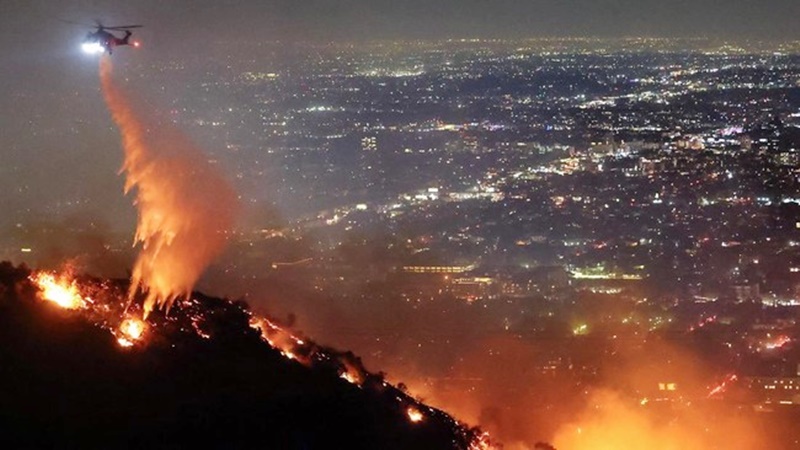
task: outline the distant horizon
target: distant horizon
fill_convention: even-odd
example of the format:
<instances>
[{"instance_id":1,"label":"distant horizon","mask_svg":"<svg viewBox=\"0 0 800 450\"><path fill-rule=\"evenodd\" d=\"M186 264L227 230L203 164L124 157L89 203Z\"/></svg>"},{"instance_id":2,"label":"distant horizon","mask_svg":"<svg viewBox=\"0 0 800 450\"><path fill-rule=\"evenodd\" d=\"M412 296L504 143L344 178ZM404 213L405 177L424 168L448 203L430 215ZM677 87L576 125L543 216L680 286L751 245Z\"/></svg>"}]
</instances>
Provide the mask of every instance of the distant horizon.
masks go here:
<instances>
[{"instance_id":1,"label":"distant horizon","mask_svg":"<svg viewBox=\"0 0 800 450\"><path fill-rule=\"evenodd\" d=\"M789 44L793 43L800 44L800 38L758 38L754 37L737 39L708 36L691 36L685 37L646 35L639 36L633 35L605 36L600 35L592 36L566 35L537 35L510 37L471 36L464 36L420 37L395 37L359 39L353 39L344 37L338 38L280 39L267 38L263 40L254 40L243 38L218 38L220 42L243 41L262 44L267 43L319 44L323 43L366 44L388 42L451 42L455 43L506 42L545 41L595 41L599 42L610 41L664 41L677 42L684 41L693 42L708 41L720 44L733 44L740 45L758 43Z\"/></svg>"},{"instance_id":2,"label":"distant horizon","mask_svg":"<svg viewBox=\"0 0 800 450\"><path fill-rule=\"evenodd\" d=\"M32 43L48 34L77 32L81 27L58 22L68 21L91 25L98 19L107 24L144 24L146 30L181 41L198 42L213 36L255 39L262 37L294 40L311 38L359 40L370 39L425 39L458 38L462 36L507 39L524 38L532 36L603 37L649 36L671 38L705 36L727 40L751 39L800 40L800 30L796 25L796 17L800 16L800 2L789 0L728 0L723 4L710 0L683 1L625 0L573 0L568 2L552 0L499 0L492 2L473 0L407 0L403 2L351 0L330 1L310 0L300 3L283 0L252 1L242 0L212 1L208 0L163 2L151 0L132 2L113 0L80 0L63 4L42 0L21 1L11 0L4 3L4 15L0 19L0 41L4 44L20 44L20 37L29 37Z\"/></svg>"}]
</instances>

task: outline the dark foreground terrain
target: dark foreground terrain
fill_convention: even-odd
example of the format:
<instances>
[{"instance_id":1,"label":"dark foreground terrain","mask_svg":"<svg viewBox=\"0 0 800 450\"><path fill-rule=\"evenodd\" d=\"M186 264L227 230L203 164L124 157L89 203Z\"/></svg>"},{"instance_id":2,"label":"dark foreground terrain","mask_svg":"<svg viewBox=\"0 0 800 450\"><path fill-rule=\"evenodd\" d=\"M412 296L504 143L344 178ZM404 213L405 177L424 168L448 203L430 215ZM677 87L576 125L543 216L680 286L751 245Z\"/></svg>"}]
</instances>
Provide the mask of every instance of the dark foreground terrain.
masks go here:
<instances>
[{"instance_id":1,"label":"dark foreground terrain","mask_svg":"<svg viewBox=\"0 0 800 450\"><path fill-rule=\"evenodd\" d=\"M341 378L342 360L363 370L357 357L315 345L306 365L289 359L262 339L260 333L248 324L252 317L244 304L194 295L191 308L177 305L169 315L151 314L146 340L129 348L121 347L109 330L113 327L100 313L66 310L38 298L38 290L29 280L30 270L0 262L0 448L184 448L188 446L238 448L305 449L330 448L367 449L462 449L477 441L480 433L459 423L441 411L429 408L384 381L381 376L363 372L363 381L356 385ZM97 287L91 308L101 309L108 297L124 292L125 282L82 280ZM423 418L417 423L409 419L409 407L420 410Z\"/></svg>"}]
</instances>

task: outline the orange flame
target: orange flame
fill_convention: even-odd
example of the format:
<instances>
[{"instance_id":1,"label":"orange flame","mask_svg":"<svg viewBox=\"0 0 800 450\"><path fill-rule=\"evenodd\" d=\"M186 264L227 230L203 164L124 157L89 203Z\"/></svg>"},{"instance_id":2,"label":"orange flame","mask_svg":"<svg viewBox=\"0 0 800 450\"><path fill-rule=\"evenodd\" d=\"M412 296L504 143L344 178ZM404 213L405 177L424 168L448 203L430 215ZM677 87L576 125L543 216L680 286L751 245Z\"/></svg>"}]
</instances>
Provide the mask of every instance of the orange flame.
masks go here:
<instances>
[{"instance_id":1,"label":"orange flame","mask_svg":"<svg viewBox=\"0 0 800 450\"><path fill-rule=\"evenodd\" d=\"M707 398L713 398L721 394L725 393L731 383L732 384L738 380L738 376L735 374L728 374L721 383L717 385L708 392Z\"/></svg>"},{"instance_id":2,"label":"orange flame","mask_svg":"<svg viewBox=\"0 0 800 450\"><path fill-rule=\"evenodd\" d=\"M260 332L262 340L269 344L273 348L279 351L286 358L297 361L305 365L309 364L308 358L303 358L298 355L300 348L306 343L303 339L282 328L265 318L252 316L250 320L250 327Z\"/></svg>"},{"instance_id":3,"label":"orange flame","mask_svg":"<svg viewBox=\"0 0 800 450\"><path fill-rule=\"evenodd\" d=\"M421 422L424 418L423 414L416 408L412 406L407 409L407 415L409 419L412 423L417 423Z\"/></svg>"},{"instance_id":4,"label":"orange flame","mask_svg":"<svg viewBox=\"0 0 800 450\"><path fill-rule=\"evenodd\" d=\"M132 107L128 97L113 81L111 61L106 57L101 60L100 75L105 100L121 133L125 155L122 171L126 174L125 193L136 188L135 201L139 214L135 243L143 245L134 266L129 297L133 297L139 289L145 292L144 311L145 319L156 305L169 309L178 297L188 296L203 271L223 249L227 235L232 228L236 209L236 195L223 178L203 156L202 152L178 131L164 123L149 123Z\"/></svg>"},{"instance_id":5,"label":"orange flame","mask_svg":"<svg viewBox=\"0 0 800 450\"><path fill-rule=\"evenodd\" d=\"M476 439L469 445L469 450L486 450L498 448L491 443L491 438L488 432L484 432Z\"/></svg>"},{"instance_id":6,"label":"orange flame","mask_svg":"<svg viewBox=\"0 0 800 450\"><path fill-rule=\"evenodd\" d=\"M364 381L364 376L359 370L354 367L352 367L345 363L345 368L340 374L340 378L345 380L352 384L360 386Z\"/></svg>"},{"instance_id":7,"label":"orange flame","mask_svg":"<svg viewBox=\"0 0 800 450\"><path fill-rule=\"evenodd\" d=\"M141 320L134 318L128 318L121 323L119 329L119 336L116 338L119 344L124 347L128 347L132 346L143 337L146 327L146 323Z\"/></svg>"},{"instance_id":8,"label":"orange flame","mask_svg":"<svg viewBox=\"0 0 800 450\"><path fill-rule=\"evenodd\" d=\"M46 300L50 301L65 309L79 309L86 307L86 300L82 297L74 280L69 280L66 276L62 275L57 277L53 274L44 272L40 272L31 276L31 280L38 286L41 291L41 297Z\"/></svg>"}]
</instances>

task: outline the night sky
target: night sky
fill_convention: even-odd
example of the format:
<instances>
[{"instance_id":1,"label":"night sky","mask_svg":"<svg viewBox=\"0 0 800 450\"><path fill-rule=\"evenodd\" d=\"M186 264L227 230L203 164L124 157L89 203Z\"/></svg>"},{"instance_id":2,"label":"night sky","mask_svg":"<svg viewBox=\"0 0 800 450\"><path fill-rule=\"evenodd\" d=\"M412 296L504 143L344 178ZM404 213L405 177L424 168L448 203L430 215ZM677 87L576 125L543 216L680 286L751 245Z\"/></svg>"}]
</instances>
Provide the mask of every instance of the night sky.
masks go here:
<instances>
[{"instance_id":1,"label":"night sky","mask_svg":"<svg viewBox=\"0 0 800 450\"><path fill-rule=\"evenodd\" d=\"M118 135L106 112L98 89L96 65L80 54L79 45L88 30L62 20L91 24L97 18L108 24L142 23L147 27L135 33L146 45L142 58L179 59L184 56L202 54L204 48L217 40L354 40L407 38L566 36L704 36L723 39L758 38L799 39L800 2L796 0L526 0L352 0L342 1L308 0L247 1L239 0L173 0L85 1L2 0L0 20L0 106L4 118L0 138L3 160L0 170L0 201L13 211L30 204L31 213L47 213L37 206L51 202L54 192L65 198L102 197L102 210L131 216L130 201L119 195L122 180L115 174L120 162ZM7 216L0 228L17 222L19 218ZM87 212L98 208L98 204L86 205Z\"/></svg>"},{"instance_id":2,"label":"night sky","mask_svg":"<svg viewBox=\"0 0 800 450\"><path fill-rule=\"evenodd\" d=\"M5 0L0 25L4 47L39 35L43 30L64 37L67 29L51 21L60 19L91 22L95 17L111 22L145 22L160 39L202 40L210 33L240 38L345 38L350 39L412 37L512 36L589 35L615 36L624 35L693 36L799 38L796 19L800 13L800 3L793 0L417 0L303 0L247 1L243 0L99 1L76 1L72 2Z\"/></svg>"}]
</instances>

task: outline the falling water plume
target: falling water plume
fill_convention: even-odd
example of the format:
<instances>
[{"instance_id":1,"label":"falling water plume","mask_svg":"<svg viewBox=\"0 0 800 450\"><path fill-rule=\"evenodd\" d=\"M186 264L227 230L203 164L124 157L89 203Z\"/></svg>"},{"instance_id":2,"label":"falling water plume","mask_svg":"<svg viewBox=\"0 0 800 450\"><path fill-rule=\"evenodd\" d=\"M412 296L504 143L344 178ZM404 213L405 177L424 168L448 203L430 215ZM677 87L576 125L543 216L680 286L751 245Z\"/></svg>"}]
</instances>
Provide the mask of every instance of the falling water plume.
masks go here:
<instances>
[{"instance_id":1,"label":"falling water plume","mask_svg":"<svg viewBox=\"0 0 800 450\"><path fill-rule=\"evenodd\" d=\"M105 56L100 62L100 75L104 97L115 122L120 130L124 152L124 162L121 171L126 176L125 193L135 192L135 202L138 212L138 221L134 242L141 247L133 268L129 297L133 298L140 289L145 294L144 318L157 306L168 310L177 298L188 295L204 270L222 250L233 226L237 205L235 193L223 177L208 161L201 150L170 123L156 120L134 107L129 96L113 81L111 60Z\"/></svg>"}]
</instances>

